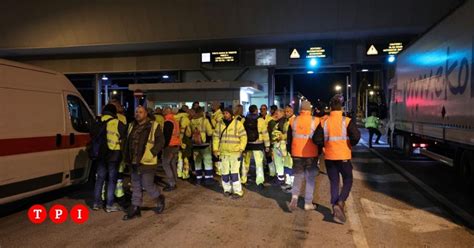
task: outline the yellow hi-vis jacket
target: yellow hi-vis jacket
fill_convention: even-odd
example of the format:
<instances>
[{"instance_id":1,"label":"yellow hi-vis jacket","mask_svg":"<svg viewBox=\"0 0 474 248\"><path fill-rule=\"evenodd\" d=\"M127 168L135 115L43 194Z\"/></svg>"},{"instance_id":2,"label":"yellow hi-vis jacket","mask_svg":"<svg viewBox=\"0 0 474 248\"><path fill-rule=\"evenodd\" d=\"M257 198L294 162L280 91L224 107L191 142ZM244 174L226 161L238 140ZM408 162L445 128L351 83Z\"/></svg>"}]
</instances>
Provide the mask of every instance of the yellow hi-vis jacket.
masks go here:
<instances>
[{"instance_id":1,"label":"yellow hi-vis jacket","mask_svg":"<svg viewBox=\"0 0 474 248\"><path fill-rule=\"evenodd\" d=\"M222 111L219 108L216 112L212 113L211 118L211 124L214 129L215 129L220 121L222 121L224 116L223 115Z\"/></svg>"},{"instance_id":2,"label":"yellow hi-vis jacket","mask_svg":"<svg viewBox=\"0 0 474 248\"><path fill-rule=\"evenodd\" d=\"M213 130L211 125L208 119L204 117L198 117L200 118L195 118L191 120L190 128L192 134L196 129L200 131L202 142L204 142L200 145L210 145L211 141L207 140L208 135L209 137L213 135Z\"/></svg>"},{"instance_id":3,"label":"yellow hi-vis jacket","mask_svg":"<svg viewBox=\"0 0 474 248\"><path fill-rule=\"evenodd\" d=\"M213 136L213 152L219 152L222 154L231 154L240 153L244 151L247 143L247 135L244 127L242 123L236 119L233 119L231 123L226 127L224 121L220 121L217 125L214 131Z\"/></svg>"},{"instance_id":4,"label":"yellow hi-vis jacket","mask_svg":"<svg viewBox=\"0 0 474 248\"><path fill-rule=\"evenodd\" d=\"M120 122L122 122L126 127L127 123L127 120L125 115L118 113L117 112L117 117Z\"/></svg>"},{"instance_id":5,"label":"yellow hi-vis jacket","mask_svg":"<svg viewBox=\"0 0 474 248\"><path fill-rule=\"evenodd\" d=\"M120 141L121 139L120 134L118 129L119 121L118 119L113 117L113 116L105 114L105 115L101 116L101 121L106 121L110 119L112 119L107 124L106 130L107 144L109 149L114 151L121 150L121 146Z\"/></svg>"},{"instance_id":6,"label":"yellow hi-vis jacket","mask_svg":"<svg viewBox=\"0 0 474 248\"><path fill-rule=\"evenodd\" d=\"M159 126L160 126L160 127L162 131L164 127L164 123L165 121L164 116L159 114L156 114L154 115L155 119L155 123L156 121Z\"/></svg>"},{"instance_id":7,"label":"yellow hi-vis jacket","mask_svg":"<svg viewBox=\"0 0 474 248\"><path fill-rule=\"evenodd\" d=\"M151 151L155 144L155 133L159 125L156 121L152 121L152 126L149 134L147 143L146 144L144 153L140 162L140 164L146 165L150 165L154 166L158 164L158 160L157 156L154 156ZM130 134L133 129L133 124L130 124L129 127L128 131L128 135L131 135Z\"/></svg>"},{"instance_id":8,"label":"yellow hi-vis jacket","mask_svg":"<svg viewBox=\"0 0 474 248\"><path fill-rule=\"evenodd\" d=\"M184 136L185 135L188 137L190 137L192 133L191 132L190 127L190 123L189 114L187 113L178 113L174 115L175 120L179 123L180 129L180 137L182 141Z\"/></svg>"},{"instance_id":9,"label":"yellow hi-vis jacket","mask_svg":"<svg viewBox=\"0 0 474 248\"><path fill-rule=\"evenodd\" d=\"M247 142L250 144L264 144L265 148L269 148L270 146L270 139L268 131L268 124L264 118L258 117L257 121L257 125L259 136L257 140L253 142Z\"/></svg>"}]
</instances>

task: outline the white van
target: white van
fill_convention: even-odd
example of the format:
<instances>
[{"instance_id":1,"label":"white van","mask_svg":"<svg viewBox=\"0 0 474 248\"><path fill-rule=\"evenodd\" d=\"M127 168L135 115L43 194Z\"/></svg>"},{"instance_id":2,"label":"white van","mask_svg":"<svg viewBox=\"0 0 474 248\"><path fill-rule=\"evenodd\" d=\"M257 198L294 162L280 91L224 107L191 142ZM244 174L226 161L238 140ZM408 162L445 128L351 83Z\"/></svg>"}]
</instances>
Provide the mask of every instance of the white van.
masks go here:
<instances>
[{"instance_id":1,"label":"white van","mask_svg":"<svg viewBox=\"0 0 474 248\"><path fill-rule=\"evenodd\" d=\"M90 140L89 133L90 122L94 121L94 116L78 92L69 80L61 73L15 62L0 59L0 204L6 203L48 191L87 181L91 166L85 147Z\"/></svg>"}]
</instances>

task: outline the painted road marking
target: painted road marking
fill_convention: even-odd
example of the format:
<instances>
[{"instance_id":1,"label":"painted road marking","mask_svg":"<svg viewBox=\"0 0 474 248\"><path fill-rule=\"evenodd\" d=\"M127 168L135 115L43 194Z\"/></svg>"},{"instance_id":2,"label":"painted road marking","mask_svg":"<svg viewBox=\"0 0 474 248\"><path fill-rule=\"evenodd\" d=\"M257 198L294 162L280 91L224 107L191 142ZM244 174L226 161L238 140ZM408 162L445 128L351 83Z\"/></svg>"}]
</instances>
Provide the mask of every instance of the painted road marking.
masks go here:
<instances>
[{"instance_id":1,"label":"painted road marking","mask_svg":"<svg viewBox=\"0 0 474 248\"><path fill-rule=\"evenodd\" d=\"M400 209L396 208L376 202L363 198L360 199L365 214L370 218L376 219L386 223L399 226L399 223L403 223L404 225L409 227L411 232L418 233L423 233L446 230L457 228L459 226L433 213L441 213L440 209L436 207L421 209L412 209L414 210Z\"/></svg>"},{"instance_id":2,"label":"painted road marking","mask_svg":"<svg viewBox=\"0 0 474 248\"><path fill-rule=\"evenodd\" d=\"M356 179L367 181L371 181L381 183L402 182L408 182L404 177L397 173L393 173L381 175L374 174L368 173L360 172L356 170L353 170L353 178Z\"/></svg>"},{"instance_id":3,"label":"painted road marking","mask_svg":"<svg viewBox=\"0 0 474 248\"><path fill-rule=\"evenodd\" d=\"M352 235L354 242L355 246L359 248L364 248L369 247L365 233L359 217L358 213L356 213L355 208L354 201L351 195L350 195L347 200L346 202L347 206L347 211L348 219L351 229L353 230Z\"/></svg>"}]
</instances>

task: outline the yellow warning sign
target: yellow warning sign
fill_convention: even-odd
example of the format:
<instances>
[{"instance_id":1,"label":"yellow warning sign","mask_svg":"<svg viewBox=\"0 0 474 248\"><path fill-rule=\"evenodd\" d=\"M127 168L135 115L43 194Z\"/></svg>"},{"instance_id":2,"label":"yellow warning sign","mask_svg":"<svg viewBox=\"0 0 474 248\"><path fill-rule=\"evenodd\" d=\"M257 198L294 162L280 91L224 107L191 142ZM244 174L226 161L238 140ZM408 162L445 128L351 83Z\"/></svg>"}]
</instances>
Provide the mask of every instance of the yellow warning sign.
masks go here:
<instances>
[{"instance_id":1,"label":"yellow warning sign","mask_svg":"<svg viewBox=\"0 0 474 248\"><path fill-rule=\"evenodd\" d=\"M300 57L300 55L296 48L291 52L290 57L292 59L299 59Z\"/></svg>"},{"instance_id":2,"label":"yellow warning sign","mask_svg":"<svg viewBox=\"0 0 474 248\"><path fill-rule=\"evenodd\" d=\"M378 55L378 51L373 44L372 44L367 51L367 53L365 54L370 55Z\"/></svg>"}]
</instances>

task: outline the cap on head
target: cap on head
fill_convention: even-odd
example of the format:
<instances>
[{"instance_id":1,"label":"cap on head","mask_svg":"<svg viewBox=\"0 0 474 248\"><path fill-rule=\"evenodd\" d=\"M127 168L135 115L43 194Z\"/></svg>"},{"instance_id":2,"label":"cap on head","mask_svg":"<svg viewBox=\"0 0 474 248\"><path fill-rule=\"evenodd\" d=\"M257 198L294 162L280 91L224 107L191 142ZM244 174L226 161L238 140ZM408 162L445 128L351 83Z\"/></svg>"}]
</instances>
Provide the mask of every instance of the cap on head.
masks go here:
<instances>
[{"instance_id":1,"label":"cap on head","mask_svg":"<svg viewBox=\"0 0 474 248\"><path fill-rule=\"evenodd\" d=\"M339 94L336 94L336 95L332 97L329 103L330 107L332 111L337 110L342 110L343 100L344 102L343 96Z\"/></svg>"}]
</instances>

